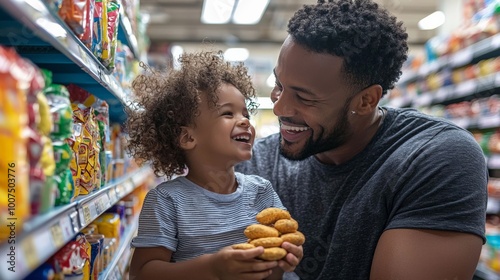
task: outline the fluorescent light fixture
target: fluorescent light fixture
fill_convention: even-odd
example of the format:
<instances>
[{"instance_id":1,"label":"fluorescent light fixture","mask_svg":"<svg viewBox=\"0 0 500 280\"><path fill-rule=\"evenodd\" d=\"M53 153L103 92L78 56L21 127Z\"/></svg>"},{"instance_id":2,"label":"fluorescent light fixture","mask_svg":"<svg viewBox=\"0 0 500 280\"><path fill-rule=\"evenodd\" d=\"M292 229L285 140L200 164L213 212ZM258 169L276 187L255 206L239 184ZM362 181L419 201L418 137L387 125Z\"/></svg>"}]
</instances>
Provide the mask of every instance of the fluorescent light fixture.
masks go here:
<instances>
[{"instance_id":1,"label":"fluorescent light fixture","mask_svg":"<svg viewBox=\"0 0 500 280\"><path fill-rule=\"evenodd\" d=\"M232 14L233 9L235 2L234 0L205 0L203 4L201 19L202 23L209 24L224 24L229 22Z\"/></svg>"},{"instance_id":2,"label":"fluorescent light fixture","mask_svg":"<svg viewBox=\"0 0 500 280\"><path fill-rule=\"evenodd\" d=\"M231 21L236 24L255 24L260 21L268 5L270 0L204 0L201 18L202 23L209 24L225 24Z\"/></svg>"},{"instance_id":3,"label":"fluorescent light fixture","mask_svg":"<svg viewBox=\"0 0 500 280\"><path fill-rule=\"evenodd\" d=\"M244 48L228 48L224 53L224 59L228 61L244 61L249 57L249 53L248 49Z\"/></svg>"},{"instance_id":4,"label":"fluorescent light fixture","mask_svg":"<svg viewBox=\"0 0 500 280\"><path fill-rule=\"evenodd\" d=\"M259 22L261 18L269 3L269 0L239 0L235 9L233 17L233 22L236 24L255 24Z\"/></svg>"},{"instance_id":5,"label":"fluorescent light fixture","mask_svg":"<svg viewBox=\"0 0 500 280\"><path fill-rule=\"evenodd\" d=\"M422 30L431 30L436 28L444 24L445 20L445 16L443 12L441 11L437 11L433 13L420 20L418 23L418 27Z\"/></svg>"}]
</instances>

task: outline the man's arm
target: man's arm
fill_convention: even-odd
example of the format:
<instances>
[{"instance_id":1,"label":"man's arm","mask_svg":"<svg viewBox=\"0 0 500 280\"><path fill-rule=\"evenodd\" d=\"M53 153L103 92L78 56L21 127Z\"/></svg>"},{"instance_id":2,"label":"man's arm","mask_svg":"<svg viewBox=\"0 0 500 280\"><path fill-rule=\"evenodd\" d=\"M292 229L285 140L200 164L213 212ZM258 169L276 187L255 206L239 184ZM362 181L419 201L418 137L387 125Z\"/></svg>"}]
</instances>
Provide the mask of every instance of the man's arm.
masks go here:
<instances>
[{"instance_id":1,"label":"man's arm","mask_svg":"<svg viewBox=\"0 0 500 280\"><path fill-rule=\"evenodd\" d=\"M379 240L374 256L371 270L370 279L375 280L390 280L394 279L415 280L427 279L446 280L468 280L472 279L478 262L483 242L479 236L473 234L450 231L427 230L411 229L392 229L384 232Z\"/></svg>"}]
</instances>

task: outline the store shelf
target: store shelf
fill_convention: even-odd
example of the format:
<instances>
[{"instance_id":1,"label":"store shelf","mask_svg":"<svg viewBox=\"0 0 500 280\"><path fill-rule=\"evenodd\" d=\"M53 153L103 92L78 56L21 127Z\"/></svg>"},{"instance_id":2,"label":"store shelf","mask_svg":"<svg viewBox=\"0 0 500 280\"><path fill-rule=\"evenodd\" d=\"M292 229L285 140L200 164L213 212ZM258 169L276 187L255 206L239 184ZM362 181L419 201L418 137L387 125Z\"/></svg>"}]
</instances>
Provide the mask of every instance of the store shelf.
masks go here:
<instances>
[{"instance_id":1,"label":"store shelf","mask_svg":"<svg viewBox=\"0 0 500 280\"><path fill-rule=\"evenodd\" d=\"M120 21L118 33L118 40L127 45L137 60L140 58L140 52L137 38L133 32L131 23L128 17L124 14L124 9L120 9L120 14L119 21Z\"/></svg>"},{"instance_id":2,"label":"store shelf","mask_svg":"<svg viewBox=\"0 0 500 280\"><path fill-rule=\"evenodd\" d=\"M110 120L116 122L123 122L126 118L123 110L125 105L125 93L116 79L111 73L74 34L54 11L47 6L43 0L2 0L0 4L0 44L15 47L19 54L29 59L42 68L50 69L54 74L52 82L64 84L75 83L108 103L110 107Z\"/></svg>"},{"instance_id":3,"label":"store shelf","mask_svg":"<svg viewBox=\"0 0 500 280\"><path fill-rule=\"evenodd\" d=\"M55 208L50 212L46 214L38 215L24 224L23 231L16 236L15 240L15 244L9 244L5 242L0 245L0 262L4 264L8 263L10 256L3 252L10 252L13 245L15 254L15 273L3 268L0 272L0 279L22 279L44 262L67 243L81 230L105 211L118 201L127 195L147 179L150 173L148 166L119 179L105 186L100 190L84 197L79 198L71 204Z\"/></svg>"},{"instance_id":4,"label":"store shelf","mask_svg":"<svg viewBox=\"0 0 500 280\"><path fill-rule=\"evenodd\" d=\"M117 280L122 279L131 256L130 243L132 239L135 235L138 227L138 216L133 219L133 223L127 227L120 239L120 244L112 260L108 266L104 271L99 274L99 280Z\"/></svg>"},{"instance_id":5,"label":"store shelf","mask_svg":"<svg viewBox=\"0 0 500 280\"><path fill-rule=\"evenodd\" d=\"M500 55L500 33L480 41L452 54L440 57L436 60L424 64L416 71L412 70L408 71L404 71L399 81L400 86L421 78L423 78L430 74L438 71L444 68L456 68L464 66L468 64L475 63L481 60L493 57L496 57Z\"/></svg>"},{"instance_id":6,"label":"store shelf","mask_svg":"<svg viewBox=\"0 0 500 280\"><path fill-rule=\"evenodd\" d=\"M411 105L414 107L423 107L437 104L441 104L445 105L480 97L484 97L493 95L497 89L500 89L500 73L493 73L493 74L475 79L468 80L458 84L445 86L435 91L425 92L414 98ZM390 100L389 104L393 104Z\"/></svg>"}]
</instances>

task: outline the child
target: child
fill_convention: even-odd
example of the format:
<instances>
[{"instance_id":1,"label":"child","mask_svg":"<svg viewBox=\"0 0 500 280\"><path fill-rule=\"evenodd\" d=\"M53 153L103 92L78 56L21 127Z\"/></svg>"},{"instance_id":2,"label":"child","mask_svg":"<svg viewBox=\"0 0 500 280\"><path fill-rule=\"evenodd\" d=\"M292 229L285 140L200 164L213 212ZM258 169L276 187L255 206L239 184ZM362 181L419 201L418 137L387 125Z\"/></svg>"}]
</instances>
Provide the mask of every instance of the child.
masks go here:
<instances>
[{"instance_id":1,"label":"child","mask_svg":"<svg viewBox=\"0 0 500 280\"><path fill-rule=\"evenodd\" d=\"M256 94L245 67L224 62L221 53L207 52L184 54L179 60L182 69L169 71L168 76L153 72L148 75L141 75L134 80L133 87L137 97L137 109L129 112L127 126L130 138L129 150L134 157L149 161L157 175L164 175L170 179L175 175L183 175L163 183L147 193L140 216L138 234L131 243L135 249L131 264L130 277L136 279L281 279L284 271L292 271L302 256L302 248L285 242L282 246L290 253L278 262L262 261L255 258L264 252L262 247L248 250L234 250L229 246L247 241L243 233L244 229L255 221L255 214L268 207L284 207L268 181L256 176L248 176L234 172L234 164L251 158L255 131L249 120L250 114L258 107L252 100Z\"/></svg>"}]
</instances>

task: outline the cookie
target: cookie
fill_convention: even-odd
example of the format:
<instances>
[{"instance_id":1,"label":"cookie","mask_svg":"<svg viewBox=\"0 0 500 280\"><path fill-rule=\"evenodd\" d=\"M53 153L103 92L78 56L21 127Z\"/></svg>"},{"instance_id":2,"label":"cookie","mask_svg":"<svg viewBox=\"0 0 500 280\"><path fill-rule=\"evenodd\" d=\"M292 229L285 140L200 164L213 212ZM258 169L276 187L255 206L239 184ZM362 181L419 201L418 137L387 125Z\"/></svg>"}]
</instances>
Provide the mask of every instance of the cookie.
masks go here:
<instances>
[{"instance_id":1,"label":"cookie","mask_svg":"<svg viewBox=\"0 0 500 280\"><path fill-rule=\"evenodd\" d=\"M266 225L270 225L281 219L290 219L291 217L290 213L287 211L279 208L275 208L271 207L272 208L267 208L258 213L256 216L257 221L262 224Z\"/></svg>"},{"instance_id":2,"label":"cookie","mask_svg":"<svg viewBox=\"0 0 500 280\"><path fill-rule=\"evenodd\" d=\"M264 249L264 253L259 256L260 259L268 261L274 261L279 260L286 256L287 252L285 249L278 247L274 247L272 248L266 248Z\"/></svg>"},{"instance_id":3,"label":"cookie","mask_svg":"<svg viewBox=\"0 0 500 280\"><path fill-rule=\"evenodd\" d=\"M251 244L247 243L238 243L240 244L235 244L231 246L234 249L243 249L241 250L251 249L255 248L255 246Z\"/></svg>"},{"instance_id":4,"label":"cookie","mask_svg":"<svg viewBox=\"0 0 500 280\"><path fill-rule=\"evenodd\" d=\"M284 242L288 242L298 246L302 245L305 241L305 237L301 232L297 231L296 232L284 234L280 236Z\"/></svg>"},{"instance_id":5,"label":"cookie","mask_svg":"<svg viewBox=\"0 0 500 280\"><path fill-rule=\"evenodd\" d=\"M255 245L253 246L257 247L261 246L265 248L276 247L280 247L283 242L283 240L279 237L263 237L265 238L260 238L250 241L250 244Z\"/></svg>"},{"instance_id":6,"label":"cookie","mask_svg":"<svg viewBox=\"0 0 500 280\"><path fill-rule=\"evenodd\" d=\"M281 220L277 220L274 224L274 228L276 228L281 234L290 233L294 232L298 230L298 223L296 220L292 219L279 219Z\"/></svg>"},{"instance_id":7,"label":"cookie","mask_svg":"<svg viewBox=\"0 0 500 280\"><path fill-rule=\"evenodd\" d=\"M253 224L249 226L244 230L244 232L245 236L250 239L256 239L266 237L279 237L279 233L278 230L272 227L264 225L258 224Z\"/></svg>"}]
</instances>

